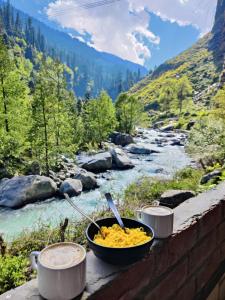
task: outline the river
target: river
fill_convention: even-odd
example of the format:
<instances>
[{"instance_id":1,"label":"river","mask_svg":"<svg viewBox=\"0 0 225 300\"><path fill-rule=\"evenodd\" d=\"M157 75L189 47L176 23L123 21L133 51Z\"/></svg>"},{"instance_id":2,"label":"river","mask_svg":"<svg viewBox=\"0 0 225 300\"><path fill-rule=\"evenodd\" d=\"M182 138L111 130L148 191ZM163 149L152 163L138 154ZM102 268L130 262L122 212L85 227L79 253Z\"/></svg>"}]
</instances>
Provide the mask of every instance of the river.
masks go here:
<instances>
[{"instance_id":1,"label":"river","mask_svg":"<svg viewBox=\"0 0 225 300\"><path fill-rule=\"evenodd\" d=\"M190 164L191 160L186 153L183 146L171 146L170 143L166 143L164 147L158 147L154 142L156 138L162 139L165 134L152 130L144 130L142 137L136 138L136 142L140 142L151 146L151 148L159 150L161 153L146 155L134 155L130 154L130 156L135 165L135 168L123 171L113 170L104 174L106 178L98 178L100 186L98 189L89 192L83 193L79 196L73 198L73 201L88 214L106 205L106 201L104 198L104 193L110 191L119 197L124 191L129 184L144 176L160 177L169 178L178 170ZM62 199L50 199L45 201L27 205L25 207L15 210L0 208L0 233L3 233L5 239L10 240L14 237L18 236L23 230L30 230L41 223L48 223L54 226L56 224L62 219L66 217L80 219L80 215L72 210L66 201ZM177 133L175 138L179 138L181 134Z\"/></svg>"}]
</instances>

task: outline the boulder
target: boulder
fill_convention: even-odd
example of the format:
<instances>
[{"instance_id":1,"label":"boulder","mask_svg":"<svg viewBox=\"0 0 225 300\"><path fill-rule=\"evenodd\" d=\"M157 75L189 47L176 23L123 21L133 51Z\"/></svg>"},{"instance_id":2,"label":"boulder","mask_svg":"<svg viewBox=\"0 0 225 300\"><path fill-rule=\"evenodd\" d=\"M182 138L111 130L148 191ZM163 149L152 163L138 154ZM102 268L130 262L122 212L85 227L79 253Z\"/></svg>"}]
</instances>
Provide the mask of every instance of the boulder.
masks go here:
<instances>
[{"instance_id":1,"label":"boulder","mask_svg":"<svg viewBox=\"0 0 225 300\"><path fill-rule=\"evenodd\" d=\"M190 120L186 127L186 130L191 130L191 129L196 123L196 121L195 120L191 120L191 122Z\"/></svg>"},{"instance_id":2,"label":"boulder","mask_svg":"<svg viewBox=\"0 0 225 300\"><path fill-rule=\"evenodd\" d=\"M115 148L111 150L111 153L114 165L119 169L129 169L134 167L134 165L123 150L119 148Z\"/></svg>"},{"instance_id":3,"label":"boulder","mask_svg":"<svg viewBox=\"0 0 225 300\"><path fill-rule=\"evenodd\" d=\"M117 145L123 146L123 147L129 144L134 143L133 137L131 135L123 133L117 132L113 132L110 136L112 143L116 144Z\"/></svg>"},{"instance_id":4,"label":"boulder","mask_svg":"<svg viewBox=\"0 0 225 300\"><path fill-rule=\"evenodd\" d=\"M162 126L164 125L164 121L157 121L159 122L155 122L153 125L153 128L156 129L157 129Z\"/></svg>"},{"instance_id":5,"label":"boulder","mask_svg":"<svg viewBox=\"0 0 225 300\"><path fill-rule=\"evenodd\" d=\"M175 127L175 125L173 124L169 124L169 125L161 127L160 130L163 132L173 131Z\"/></svg>"},{"instance_id":6,"label":"boulder","mask_svg":"<svg viewBox=\"0 0 225 300\"><path fill-rule=\"evenodd\" d=\"M174 208L182 203L188 199L194 197L195 195L196 194L192 191L188 190L168 190L163 193L160 198L160 205L166 206L172 208Z\"/></svg>"},{"instance_id":7,"label":"boulder","mask_svg":"<svg viewBox=\"0 0 225 300\"><path fill-rule=\"evenodd\" d=\"M28 176L22 176L14 177L11 179L7 179L0 183L0 206L3 206L13 208L18 208L23 206L29 203L35 202L40 200L44 200L48 198L52 197L56 194L57 188L56 183L50 178L44 176L34 175Z\"/></svg>"},{"instance_id":8,"label":"boulder","mask_svg":"<svg viewBox=\"0 0 225 300\"><path fill-rule=\"evenodd\" d=\"M209 181L213 179L215 183L217 182L219 178L222 174L222 171L220 170L215 170L207 174L202 177L200 182L201 184L205 184L209 182Z\"/></svg>"},{"instance_id":9,"label":"boulder","mask_svg":"<svg viewBox=\"0 0 225 300\"><path fill-rule=\"evenodd\" d=\"M81 181L76 179L68 178L61 184L59 191L62 195L65 193L72 197L73 196L77 196L81 193L83 188L82 183Z\"/></svg>"},{"instance_id":10,"label":"boulder","mask_svg":"<svg viewBox=\"0 0 225 300\"><path fill-rule=\"evenodd\" d=\"M142 144L132 144L130 145L126 148L128 152L132 153L133 154L141 154L145 155L155 153L161 153L158 151L150 148L146 145Z\"/></svg>"},{"instance_id":11,"label":"boulder","mask_svg":"<svg viewBox=\"0 0 225 300\"><path fill-rule=\"evenodd\" d=\"M181 140L177 139L172 139L170 145L173 146L184 146L184 144Z\"/></svg>"},{"instance_id":12,"label":"boulder","mask_svg":"<svg viewBox=\"0 0 225 300\"><path fill-rule=\"evenodd\" d=\"M96 178L94 174L83 169L79 168L77 172L73 177L73 178L81 181L83 186L84 191L85 190L89 190L97 188L98 186Z\"/></svg>"},{"instance_id":13,"label":"boulder","mask_svg":"<svg viewBox=\"0 0 225 300\"><path fill-rule=\"evenodd\" d=\"M110 153L108 152L102 152L104 153L99 153L95 155L84 158L82 162L81 160L81 167L86 170L89 171L96 173L98 173L103 172L112 168L112 157Z\"/></svg>"}]
</instances>

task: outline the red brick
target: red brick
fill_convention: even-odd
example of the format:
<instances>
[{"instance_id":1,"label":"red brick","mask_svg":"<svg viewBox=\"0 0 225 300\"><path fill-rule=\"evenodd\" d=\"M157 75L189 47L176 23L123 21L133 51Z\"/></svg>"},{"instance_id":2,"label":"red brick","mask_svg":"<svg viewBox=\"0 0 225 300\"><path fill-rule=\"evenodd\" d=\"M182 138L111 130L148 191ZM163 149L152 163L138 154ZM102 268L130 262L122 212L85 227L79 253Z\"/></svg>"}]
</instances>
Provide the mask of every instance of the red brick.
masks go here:
<instances>
[{"instance_id":1,"label":"red brick","mask_svg":"<svg viewBox=\"0 0 225 300\"><path fill-rule=\"evenodd\" d=\"M171 271L165 278L160 280L157 286L152 290L146 291L145 289L145 294L143 294L143 300L157 300L161 299L165 300L170 299L173 294L183 285L187 278L188 270L188 259L186 258L181 262L174 268Z\"/></svg>"},{"instance_id":2,"label":"red brick","mask_svg":"<svg viewBox=\"0 0 225 300\"><path fill-rule=\"evenodd\" d=\"M127 270L123 272L109 285L104 287L104 289L97 292L90 299L102 300L100 299L105 300L123 299L124 295L132 294L138 294L139 291L147 285L148 285L150 281L154 278L154 255L150 254L147 258L143 260L138 262L132 266ZM130 298L125 298L128 299Z\"/></svg>"},{"instance_id":3,"label":"red brick","mask_svg":"<svg viewBox=\"0 0 225 300\"><path fill-rule=\"evenodd\" d=\"M205 286L212 276L217 269L220 263L220 249L218 249L213 253L212 253L208 259L205 262L198 272L196 276L197 280L197 291L199 291Z\"/></svg>"},{"instance_id":4,"label":"red brick","mask_svg":"<svg viewBox=\"0 0 225 300\"><path fill-rule=\"evenodd\" d=\"M199 219L199 238L201 238L209 233L214 228L223 221L223 207L222 203L221 203L214 207Z\"/></svg>"},{"instance_id":5,"label":"red brick","mask_svg":"<svg viewBox=\"0 0 225 300\"><path fill-rule=\"evenodd\" d=\"M221 244L223 240L224 242L225 238L225 220L223 223L219 225L218 229L218 233L217 244Z\"/></svg>"},{"instance_id":6,"label":"red brick","mask_svg":"<svg viewBox=\"0 0 225 300\"><path fill-rule=\"evenodd\" d=\"M194 271L203 264L203 263L211 254L215 248L216 246L216 238L217 238L216 234L216 230L215 230L208 234L208 236L199 241L198 245L194 247L194 248L190 253L189 266L189 270L190 274L193 274Z\"/></svg>"},{"instance_id":7,"label":"red brick","mask_svg":"<svg viewBox=\"0 0 225 300\"><path fill-rule=\"evenodd\" d=\"M177 261L182 257L196 245L198 240L198 222L194 222L188 227L184 230L177 234L171 239L170 240L168 244L168 250L170 258L170 261L176 262Z\"/></svg>"},{"instance_id":8,"label":"red brick","mask_svg":"<svg viewBox=\"0 0 225 300\"><path fill-rule=\"evenodd\" d=\"M195 277L194 277L187 279L185 283L180 290L176 292L172 298L174 300L191 300L195 298L196 292L196 282Z\"/></svg>"}]
</instances>

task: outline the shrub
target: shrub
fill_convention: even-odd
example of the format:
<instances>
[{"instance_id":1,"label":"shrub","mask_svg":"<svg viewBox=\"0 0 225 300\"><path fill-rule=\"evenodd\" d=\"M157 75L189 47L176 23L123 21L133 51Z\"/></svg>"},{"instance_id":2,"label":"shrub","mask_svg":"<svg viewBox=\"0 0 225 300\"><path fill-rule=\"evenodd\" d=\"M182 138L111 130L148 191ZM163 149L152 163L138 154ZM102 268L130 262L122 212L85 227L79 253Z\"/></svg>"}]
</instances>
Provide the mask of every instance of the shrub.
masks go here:
<instances>
[{"instance_id":1,"label":"shrub","mask_svg":"<svg viewBox=\"0 0 225 300\"><path fill-rule=\"evenodd\" d=\"M25 258L21 256L12 256L8 255L4 257L0 256L0 294L3 293L8 290L14 288L23 284L29 279L28 260Z\"/></svg>"}]
</instances>

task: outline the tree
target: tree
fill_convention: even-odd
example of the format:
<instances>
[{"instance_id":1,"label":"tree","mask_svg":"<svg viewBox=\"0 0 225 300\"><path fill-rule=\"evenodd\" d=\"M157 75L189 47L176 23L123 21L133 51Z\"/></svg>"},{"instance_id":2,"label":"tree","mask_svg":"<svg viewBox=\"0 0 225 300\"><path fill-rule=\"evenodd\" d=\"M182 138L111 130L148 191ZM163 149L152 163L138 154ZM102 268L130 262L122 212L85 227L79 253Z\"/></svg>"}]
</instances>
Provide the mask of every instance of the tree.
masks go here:
<instances>
[{"instance_id":1,"label":"tree","mask_svg":"<svg viewBox=\"0 0 225 300\"><path fill-rule=\"evenodd\" d=\"M102 141L106 140L111 132L115 129L116 125L116 121L115 110L112 100L105 91L102 91L97 99L93 99L89 101L86 105L84 109L83 115L85 135L85 141L87 144L90 143L93 145L97 144L101 146Z\"/></svg>"},{"instance_id":2,"label":"tree","mask_svg":"<svg viewBox=\"0 0 225 300\"><path fill-rule=\"evenodd\" d=\"M143 119L144 113L144 107L141 101L134 97L135 96L130 96L126 93L121 93L118 97L115 104L116 110L116 114L119 125L118 124L118 129L123 132L128 133L132 133L137 125L140 124Z\"/></svg>"},{"instance_id":3,"label":"tree","mask_svg":"<svg viewBox=\"0 0 225 300\"><path fill-rule=\"evenodd\" d=\"M183 106L183 102L189 98L192 95L193 91L191 84L187 76L184 76L178 80L177 85L177 92L178 106L180 114L181 114Z\"/></svg>"},{"instance_id":4,"label":"tree","mask_svg":"<svg viewBox=\"0 0 225 300\"><path fill-rule=\"evenodd\" d=\"M161 106L164 112L165 111L169 111L171 108L176 98L176 81L173 79L168 79L164 84L162 88L160 89L159 94L159 101Z\"/></svg>"},{"instance_id":5,"label":"tree","mask_svg":"<svg viewBox=\"0 0 225 300\"><path fill-rule=\"evenodd\" d=\"M77 145L73 143L75 140L74 131L75 121L77 118L77 114L75 114L76 103L73 93L67 89L65 73L68 69L57 61L47 58L46 60L42 60L40 69L36 76L35 89L32 106L32 112L33 122L30 134L30 140L35 158L44 166L45 172L48 176L51 165L54 166L57 162L61 154L73 154L77 149Z\"/></svg>"},{"instance_id":6,"label":"tree","mask_svg":"<svg viewBox=\"0 0 225 300\"><path fill-rule=\"evenodd\" d=\"M24 80L23 75L18 68L14 64L13 60L9 57L8 51L2 40L0 38L0 137L1 143L0 150L0 154L2 158L16 156L23 152L26 145L26 141L29 124L29 108L28 89Z\"/></svg>"},{"instance_id":7,"label":"tree","mask_svg":"<svg viewBox=\"0 0 225 300\"><path fill-rule=\"evenodd\" d=\"M214 98L214 102L215 106L214 115L219 118L224 122L225 122L225 86L223 86L223 88L219 90Z\"/></svg>"}]
</instances>

